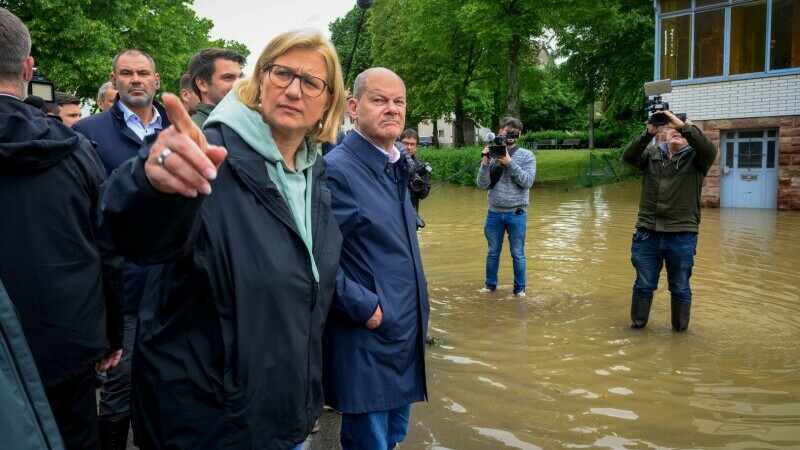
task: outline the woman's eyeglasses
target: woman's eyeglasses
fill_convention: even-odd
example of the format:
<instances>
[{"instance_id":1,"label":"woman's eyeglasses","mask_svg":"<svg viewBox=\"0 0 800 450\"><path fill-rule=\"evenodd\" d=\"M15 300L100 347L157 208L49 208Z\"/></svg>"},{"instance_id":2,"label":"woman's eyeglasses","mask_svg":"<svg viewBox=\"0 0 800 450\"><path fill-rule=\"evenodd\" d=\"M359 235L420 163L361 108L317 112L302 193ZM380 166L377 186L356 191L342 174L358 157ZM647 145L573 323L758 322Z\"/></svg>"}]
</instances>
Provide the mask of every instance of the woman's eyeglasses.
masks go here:
<instances>
[{"instance_id":1,"label":"woman's eyeglasses","mask_svg":"<svg viewBox=\"0 0 800 450\"><path fill-rule=\"evenodd\" d=\"M309 75L302 75L298 74L291 69L282 65L270 64L265 67L270 80L275 86L282 88L288 87L296 78L300 80L300 88L302 93L309 97L318 97L324 92L326 88L330 91L330 83L320 78Z\"/></svg>"}]
</instances>

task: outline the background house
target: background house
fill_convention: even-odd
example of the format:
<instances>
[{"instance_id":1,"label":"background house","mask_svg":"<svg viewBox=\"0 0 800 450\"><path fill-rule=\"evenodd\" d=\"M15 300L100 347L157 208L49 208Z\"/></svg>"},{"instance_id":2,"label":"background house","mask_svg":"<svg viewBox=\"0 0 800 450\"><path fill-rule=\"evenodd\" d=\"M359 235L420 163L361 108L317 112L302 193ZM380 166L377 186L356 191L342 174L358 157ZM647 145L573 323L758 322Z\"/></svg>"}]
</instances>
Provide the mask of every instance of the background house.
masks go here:
<instances>
[{"instance_id":1,"label":"background house","mask_svg":"<svg viewBox=\"0 0 800 450\"><path fill-rule=\"evenodd\" d=\"M673 91L663 96L674 112L685 112L720 148L720 156L706 179L702 194L702 203L707 206L765 208L800 210L800 0L654 0L656 15L656 40L655 79L672 79Z\"/></svg>"}]
</instances>

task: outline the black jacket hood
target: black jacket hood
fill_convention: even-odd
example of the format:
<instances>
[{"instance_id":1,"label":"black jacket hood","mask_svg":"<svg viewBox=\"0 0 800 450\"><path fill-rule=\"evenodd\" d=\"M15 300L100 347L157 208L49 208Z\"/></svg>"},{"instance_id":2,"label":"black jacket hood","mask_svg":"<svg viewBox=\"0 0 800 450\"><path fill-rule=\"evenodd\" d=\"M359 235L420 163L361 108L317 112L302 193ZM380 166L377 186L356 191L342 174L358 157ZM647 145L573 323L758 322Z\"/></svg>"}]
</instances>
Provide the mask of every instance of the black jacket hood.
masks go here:
<instances>
[{"instance_id":1,"label":"black jacket hood","mask_svg":"<svg viewBox=\"0 0 800 450\"><path fill-rule=\"evenodd\" d=\"M24 103L20 100L6 95L0 95L0 174L9 174L36 173L50 168L79 147L82 137L62 123L47 117L39 110Z\"/></svg>"}]
</instances>

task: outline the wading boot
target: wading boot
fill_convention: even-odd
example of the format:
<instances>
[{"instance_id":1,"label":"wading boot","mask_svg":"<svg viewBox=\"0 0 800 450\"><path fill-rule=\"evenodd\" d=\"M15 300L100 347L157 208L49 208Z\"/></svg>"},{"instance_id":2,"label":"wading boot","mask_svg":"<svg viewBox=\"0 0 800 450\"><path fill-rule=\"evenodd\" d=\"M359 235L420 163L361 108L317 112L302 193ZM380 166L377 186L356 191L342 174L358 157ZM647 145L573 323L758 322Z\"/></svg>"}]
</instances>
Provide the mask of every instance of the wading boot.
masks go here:
<instances>
[{"instance_id":1,"label":"wading boot","mask_svg":"<svg viewBox=\"0 0 800 450\"><path fill-rule=\"evenodd\" d=\"M117 421L103 420L98 420L100 438L101 450L125 450L127 446L130 417L125 417Z\"/></svg>"},{"instance_id":2,"label":"wading boot","mask_svg":"<svg viewBox=\"0 0 800 450\"><path fill-rule=\"evenodd\" d=\"M642 299L632 298L631 311L632 328L643 328L647 323L652 303L652 299Z\"/></svg>"},{"instance_id":3,"label":"wading boot","mask_svg":"<svg viewBox=\"0 0 800 450\"><path fill-rule=\"evenodd\" d=\"M679 332L685 331L688 327L690 316L691 303L680 302L673 300L671 302L671 318L673 329Z\"/></svg>"}]
</instances>

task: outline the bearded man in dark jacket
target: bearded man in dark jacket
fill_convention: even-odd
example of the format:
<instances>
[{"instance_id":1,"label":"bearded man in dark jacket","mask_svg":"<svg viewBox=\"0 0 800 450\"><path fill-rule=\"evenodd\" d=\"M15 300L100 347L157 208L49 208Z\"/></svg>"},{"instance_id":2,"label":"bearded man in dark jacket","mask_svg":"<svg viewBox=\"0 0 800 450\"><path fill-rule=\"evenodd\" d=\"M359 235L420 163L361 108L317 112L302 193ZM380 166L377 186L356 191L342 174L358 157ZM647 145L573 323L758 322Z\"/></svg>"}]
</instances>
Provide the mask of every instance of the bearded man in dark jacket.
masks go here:
<instances>
[{"instance_id":1,"label":"bearded man in dark jacket","mask_svg":"<svg viewBox=\"0 0 800 450\"><path fill-rule=\"evenodd\" d=\"M26 26L6 9L0 8L0 156L0 210L4 211L0 226L0 276L18 313L57 424L68 449L99 449L94 384L96 370L105 370L119 362L121 344L119 304L121 293L121 266L102 241L104 234L97 226L97 202L100 184L106 179L106 173L90 142L61 123L46 117L42 112L23 103L26 82L32 78L33 60L30 56L31 40Z\"/></svg>"}]
</instances>

